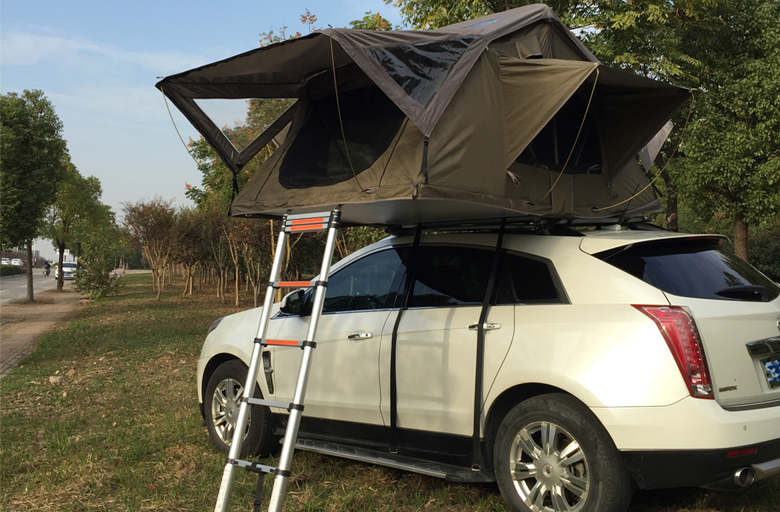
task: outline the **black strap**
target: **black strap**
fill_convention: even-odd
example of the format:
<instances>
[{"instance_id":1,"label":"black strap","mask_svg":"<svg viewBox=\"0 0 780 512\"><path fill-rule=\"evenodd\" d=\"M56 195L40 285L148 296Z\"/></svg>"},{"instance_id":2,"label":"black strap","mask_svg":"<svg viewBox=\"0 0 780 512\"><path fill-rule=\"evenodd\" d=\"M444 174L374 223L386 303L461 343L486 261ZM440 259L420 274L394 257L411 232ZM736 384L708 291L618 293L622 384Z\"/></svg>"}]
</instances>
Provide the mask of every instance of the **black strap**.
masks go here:
<instances>
[{"instance_id":1,"label":"black strap","mask_svg":"<svg viewBox=\"0 0 780 512\"><path fill-rule=\"evenodd\" d=\"M403 311L407 309L416 267L414 264L411 271L407 272L406 280L405 293L403 303L399 309L393 328L391 346L390 369L390 442L391 452L397 452L397 404L398 400L397 391L397 348L398 332ZM416 261L416 254L418 250L422 231L422 225L418 224L415 232L413 244L411 250L405 255L404 259L407 269L410 267L409 263Z\"/></svg>"},{"instance_id":2,"label":"black strap","mask_svg":"<svg viewBox=\"0 0 780 512\"><path fill-rule=\"evenodd\" d=\"M428 167L427 163L428 157L429 137L425 135L423 143L423 151L421 169L420 173L424 175L424 183L428 185Z\"/></svg>"},{"instance_id":3,"label":"black strap","mask_svg":"<svg viewBox=\"0 0 780 512\"><path fill-rule=\"evenodd\" d=\"M481 451L480 428L484 382L485 336L484 328L494 293L501 259L503 241L506 224L506 218L502 218L490 273L478 325L477 338L474 405L473 420L472 453L472 468L483 467L483 460Z\"/></svg>"}]
</instances>

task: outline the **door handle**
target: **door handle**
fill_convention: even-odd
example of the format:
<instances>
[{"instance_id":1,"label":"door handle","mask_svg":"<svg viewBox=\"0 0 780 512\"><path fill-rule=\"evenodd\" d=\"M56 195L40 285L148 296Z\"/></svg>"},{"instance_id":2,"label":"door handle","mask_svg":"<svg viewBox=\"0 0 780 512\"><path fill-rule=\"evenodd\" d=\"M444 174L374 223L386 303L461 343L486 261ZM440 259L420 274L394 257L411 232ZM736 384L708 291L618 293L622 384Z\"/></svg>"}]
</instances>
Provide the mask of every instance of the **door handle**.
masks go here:
<instances>
[{"instance_id":1,"label":"door handle","mask_svg":"<svg viewBox=\"0 0 780 512\"><path fill-rule=\"evenodd\" d=\"M373 334L370 332L364 332L362 333L357 333L351 334L347 336L347 339L352 340L360 340L369 339L373 337Z\"/></svg>"},{"instance_id":2,"label":"door handle","mask_svg":"<svg viewBox=\"0 0 780 512\"><path fill-rule=\"evenodd\" d=\"M501 324L499 323L484 323L483 325L483 329L486 330L493 330L501 328ZM468 327L471 330L478 330L479 328L479 324L473 324Z\"/></svg>"}]
</instances>

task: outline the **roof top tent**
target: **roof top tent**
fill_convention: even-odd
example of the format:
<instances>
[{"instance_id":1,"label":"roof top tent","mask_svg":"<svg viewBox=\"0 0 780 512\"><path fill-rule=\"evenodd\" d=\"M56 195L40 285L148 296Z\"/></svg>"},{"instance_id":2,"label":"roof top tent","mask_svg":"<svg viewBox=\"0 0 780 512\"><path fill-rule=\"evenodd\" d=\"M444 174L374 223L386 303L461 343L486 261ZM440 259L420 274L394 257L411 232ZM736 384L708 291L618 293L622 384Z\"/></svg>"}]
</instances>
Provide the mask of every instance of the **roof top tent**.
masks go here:
<instances>
[{"instance_id":1,"label":"roof top tent","mask_svg":"<svg viewBox=\"0 0 780 512\"><path fill-rule=\"evenodd\" d=\"M298 212L317 211L341 205L343 224L397 225L527 216L591 219L658 210L658 201L637 161L637 154L691 95L688 90L603 66L570 32L548 7L539 3L430 31L377 31L330 29L248 52L163 79L157 85L205 137L234 174L275 137L280 146L239 193L231 205L232 216L277 217L291 210ZM295 103L252 142L239 151L199 107L197 100L295 98Z\"/></svg>"}]
</instances>

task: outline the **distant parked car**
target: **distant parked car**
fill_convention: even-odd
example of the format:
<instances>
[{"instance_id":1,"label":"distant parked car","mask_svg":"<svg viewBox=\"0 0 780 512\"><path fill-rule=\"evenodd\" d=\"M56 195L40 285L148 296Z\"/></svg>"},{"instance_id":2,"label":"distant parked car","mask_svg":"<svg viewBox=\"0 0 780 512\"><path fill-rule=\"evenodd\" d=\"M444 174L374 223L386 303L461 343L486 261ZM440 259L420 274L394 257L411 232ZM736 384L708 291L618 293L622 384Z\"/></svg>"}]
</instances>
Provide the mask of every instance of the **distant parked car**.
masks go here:
<instances>
[{"instance_id":1,"label":"distant parked car","mask_svg":"<svg viewBox=\"0 0 780 512\"><path fill-rule=\"evenodd\" d=\"M24 261L18 258L13 258L11 261L11 265L18 266L24 266Z\"/></svg>"},{"instance_id":2,"label":"distant parked car","mask_svg":"<svg viewBox=\"0 0 780 512\"><path fill-rule=\"evenodd\" d=\"M71 280L75 279L75 275L77 268L77 264L73 262L65 262L62 264L63 280ZM60 271L60 267L57 267L55 271L55 277L59 279Z\"/></svg>"},{"instance_id":3,"label":"distant parked car","mask_svg":"<svg viewBox=\"0 0 780 512\"><path fill-rule=\"evenodd\" d=\"M0 265L11 265L9 258L2 258L0 261Z\"/></svg>"}]
</instances>

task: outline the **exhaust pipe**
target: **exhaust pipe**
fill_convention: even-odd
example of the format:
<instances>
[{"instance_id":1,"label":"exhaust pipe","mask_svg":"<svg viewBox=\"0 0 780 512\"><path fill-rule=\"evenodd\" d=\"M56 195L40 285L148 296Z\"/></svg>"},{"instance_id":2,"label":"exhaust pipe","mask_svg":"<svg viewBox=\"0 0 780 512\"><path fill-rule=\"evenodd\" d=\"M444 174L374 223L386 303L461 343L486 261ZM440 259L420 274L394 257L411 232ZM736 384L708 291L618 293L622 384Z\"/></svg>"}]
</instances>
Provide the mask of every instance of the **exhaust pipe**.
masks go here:
<instances>
[{"instance_id":1,"label":"exhaust pipe","mask_svg":"<svg viewBox=\"0 0 780 512\"><path fill-rule=\"evenodd\" d=\"M735 484L736 485L741 488L746 488L753 484L755 480L755 476L753 468L748 467L744 467L746 468L741 468L735 471L733 479Z\"/></svg>"}]
</instances>

